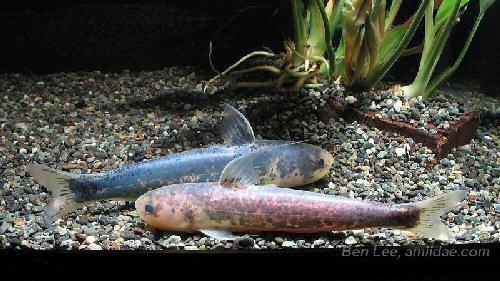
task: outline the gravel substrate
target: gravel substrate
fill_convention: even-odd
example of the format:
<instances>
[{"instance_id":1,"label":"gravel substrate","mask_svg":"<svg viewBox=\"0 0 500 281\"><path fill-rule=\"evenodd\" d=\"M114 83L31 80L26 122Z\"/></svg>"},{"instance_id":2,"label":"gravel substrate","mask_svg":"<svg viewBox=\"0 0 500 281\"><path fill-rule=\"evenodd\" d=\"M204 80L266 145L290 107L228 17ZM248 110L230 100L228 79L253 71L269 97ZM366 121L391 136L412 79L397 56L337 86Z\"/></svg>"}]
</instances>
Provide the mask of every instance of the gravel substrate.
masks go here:
<instances>
[{"instance_id":1,"label":"gravel substrate","mask_svg":"<svg viewBox=\"0 0 500 281\"><path fill-rule=\"evenodd\" d=\"M207 78L192 68L169 68L162 71L106 74L98 72L53 74L49 75L0 74L0 248L67 249L164 249L209 250L243 248L266 249L293 248L329 248L350 245L430 245L447 243L411 236L399 230L379 229L300 235L274 233L246 236L233 243L215 240L197 232L193 234L158 231L146 225L137 215L131 202L100 202L84 207L49 226L44 225L41 215L51 194L26 173L26 163L44 163L54 168L77 173L91 173L109 170L130 163L222 142L218 129L224 102L242 110L253 125L257 138L303 140L326 148L334 155L335 161L328 177L301 189L387 203L415 202L455 189L469 189L468 197L455 210L442 217L455 236L449 243L500 242L500 198L500 147L499 122L483 122L471 143L456 149L432 168L425 167L435 157L429 149L402 136L369 128L361 124L335 120L324 123L317 120L316 112L330 93L308 90L295 94L262 90L245 90L236 94L222 93L211 95L201 93L200 81ZM397 98L393 98L392 108L383 97L373 104L382 111L398 118L413 118L418 108L421 119L451 121L472 106L484 108L494 116L500 101L482 98L480 94L464 93L449 104L444 105L426 101L420 103L426 107L413 106L394 114ZM450 110L433 112L433 107L451 106ZM402 108L408 101L401 97ZM372 100L364 105L359 106L372 106Z\"/></svg>"},{"instance_id":2,"label":"gravel substrate","mask_svg":"<svg viewBox=\"0 0 500 281\"><path fill-rule=\"evenodd\" d=\"M432 135L437 134L435 127L448 130L453 123L466 113L471 111L475 108L466 105L465 100L461 99L449 99L442 97L431 99L424 99L420 97L409 98L404 95L403 91L399 90L393 91L382 90L357 93L348 92L341 88L339 89L329 89L323 92L330 93L331 97L344 104L360 108L365 111L372 111L376 112L376 116L409 123L415 125L417 129ZM434 127L429 126L431 123ZM395 89L399 88L396 85Z\"/></svg>"}]
</instances>

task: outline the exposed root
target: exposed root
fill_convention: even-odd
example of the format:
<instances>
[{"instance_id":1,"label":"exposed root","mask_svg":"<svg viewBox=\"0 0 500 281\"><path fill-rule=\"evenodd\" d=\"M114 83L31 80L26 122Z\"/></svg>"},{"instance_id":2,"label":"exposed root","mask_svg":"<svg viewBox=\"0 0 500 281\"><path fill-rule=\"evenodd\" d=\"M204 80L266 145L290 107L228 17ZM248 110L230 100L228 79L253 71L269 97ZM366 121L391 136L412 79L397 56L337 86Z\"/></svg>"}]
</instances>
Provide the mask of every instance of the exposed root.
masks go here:
<instances>
[{"instance_id":1,"label":"exposed root","mask_svg":"<svg viewBox=\"0 0 500 281\"><path fill-rule=\"evenodd\" d=\"M238 82L231 87L232 89L241 88L247 88L266 87L274 87L277 83L278 80L271 80L273 81L259 82L255 82L251 81L245 82Z\"/></svg>"},{"instance_id":2,"label":"exposed root","mask_svg":"<svg viewBox=\"0 0 500 281\"><path fill-rule=\"evenodd\" d=\"M263 56L274 57L275 55L274 53L263 51L255 51L243 57L238 61L234 64L229 67L221 73L209 80L202 91L206 92L207 87L212 83L217 80L221 77L228 74L230 72L235 68L250 58L254 56L263 55Z\"/></svg>"},{"instance_id":3,"label":"exposed root","mask_svg":"<svg viewBox=\"0 0 500 281\"><path fill-rule=\"evenodd\" d=\"M251 67L241 70L231 72L230 75L236 75L243 74L251 72L258 71L262 70L272 72L278 74L279 74L282 72L279 68L272 66L264 65L260 65L262 66L255 66Z\"/></svg>"}]
</instances>

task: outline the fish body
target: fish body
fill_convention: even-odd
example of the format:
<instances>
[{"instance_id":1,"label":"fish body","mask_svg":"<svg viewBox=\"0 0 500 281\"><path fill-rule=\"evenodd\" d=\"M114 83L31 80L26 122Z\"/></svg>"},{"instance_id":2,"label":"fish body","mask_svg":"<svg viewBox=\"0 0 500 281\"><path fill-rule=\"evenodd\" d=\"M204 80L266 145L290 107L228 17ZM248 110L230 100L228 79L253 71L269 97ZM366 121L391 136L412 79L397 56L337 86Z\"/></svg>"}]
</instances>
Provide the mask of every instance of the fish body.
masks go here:
<instances>
[{"instance_id":1,"label":"fish body","mask_svg":"<svg viewBox=\"0 0 500 281\"><path fill-rule=\"evenodd\" d=\"M448 228L439 220L441 215L453 209L457 203L465 197L466 191L455 191L420 202L408 204L387 204L364 201L344 197L279 187L272 185L253 185L256 176L247 171L241 172L242 168L252 169L245 160L250 156L262 154L261 150L234 160L224 169L220 182L204 183L186 183L173 185L147 192L136 200L135 205L138 214L149 224L159 229L188 232L199 231L212 233L220 231L253 233L270 231L275 232L308 233L385 227L413 231L431 237L445 240L449 238Z\"/></svg>"},{"instance_id":2,"label":"fish body","mask_svg":"<svg viewBox=\"0 0 500 281\"><path fill-rule=\"evenodd\" d=\"M163 186L182 183L207 182L214 182L218 180L224 167L232 160L257 150L275 147L279 149L269 151L273 153L294 155L295 157L278 162L270 163L259 163L257 158L255 164L259 172L259 178L262 183L272 183L290 187L298 186L311 183L325 176L333 162L333 158L329 152L321 148L308 144L277 140L255 140L252 129L243 115L230 106L226 106L225 115L221 129L225 144L191 150L124 166L104 173L86 174L76 174L56 170L43 165L35 164L28 165L29 172L39 183L52 191L52 199L47 206L44 212L45 221L50 222L86 204L102 200L134 200L146 192Z\"/></svg>"},{"instance_id":3,"label":"fish body","mask_svg":"<svg viewBox=\"0 0 500 281\"><path fill-rule=\"evenodd\" d=\"M104 173L84 174L69 180L69 189L75 196L75 202L84 203L101 200L134 200L146 192L163 186L179 183L213 182L218 180L224 167L232 160L240 156L262 148L276 146L281 150L294 149L297 157L288 161L283 161L278 164L277 170L279 174L274 177L270 177L263 172L263 183L282 183L282 185L291 187L311 183L323 177L329 168L328 164L321 164L320 159L326 159L326 163L331 163L328 152L309 144L299 144L291 146L292 142L282 141L268 141L264 140L237 146L226 146L220 145L187 151L170 155L125 166ZM288 166L294 166L299 164L302 178L287 179L290 175ZM307 158L311 158L311 162L302 161Z\"/></svg>"},{"instance_id":4,"label":"fish body","mask_svg":"<svg viewBox=\"0 0 500 281\"><path fill-rule=\"evenodd\" d=\"M217 183L185 183L158 189L147 193L138 198L135 205L138 213L149 225L162 230L189 232L208 230L219 230L249 233L272 231L271 232L308 233L375 228L392 228L411 231L420 228L417 232L441 239L447 239L449 234L444 224L439 222L439 217L465 197L465 191L456 191L415 204L387 204L357 200L346 197L337 196L273 186L247 186L243 189L222 187Z\"/></svg>"}]
</instances>

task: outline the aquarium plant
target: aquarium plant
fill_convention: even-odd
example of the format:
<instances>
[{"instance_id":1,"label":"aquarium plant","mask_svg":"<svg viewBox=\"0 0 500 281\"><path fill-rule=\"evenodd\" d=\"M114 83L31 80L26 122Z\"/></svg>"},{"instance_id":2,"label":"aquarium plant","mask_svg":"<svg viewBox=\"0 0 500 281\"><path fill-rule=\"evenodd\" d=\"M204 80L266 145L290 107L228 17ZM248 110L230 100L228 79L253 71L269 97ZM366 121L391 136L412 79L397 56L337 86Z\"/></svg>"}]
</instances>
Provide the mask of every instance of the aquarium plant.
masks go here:
<instances>
[{"instance_id":1,"label":"aquarium plant","mask_svg":"<svg viewBox=\"0 0 500 281\"><path fill-rule=\"evenodd\" d=\"M413 82L409 85L402 88L403 92L410 97L420 96L427 98L433 94L441 82L445 80L457 69L465 54L486 11L496 0L479 0L480 11L466 41L455 63L451 66L445 69L442 73L438 75L431 81L431 77L442 53L451 30L459 21L460 17L469 1L470 0L443 0L441 1L431 1L428 5L425 12L425 35L423 43L423 48L418 72Z\"/></svg>"},{"instance_id":2,"label":"aquarium plant","mask_svg":"<svg viewBox=\"0 0 500 281\"><path fill-rule=\"evenodd\" d=\"M453 73L462 59L486 10L495 0L480 0L481 11L465 45L456 63L438 76L429 84L430 78L445 45L452 27L456 24L468 0L457 1L453 0L422 0L418 8L409 19L398 25L393 24L400 9L403 0L392 0L389 5L386 0L290 0L294 31L294 41L288 40L284 42L286 52L281 58L282 64L278 66L268 64L253 66L240 70L234 70L248 59L255 56L266 56L275 59L280 56L268 51L257 51L247 55L208 82L205 87L223 76L232 76L247 73L261 71L273 73L275 78L269 81L239 81L233 87L268 87L281 88L289 84L296 91L303 87L313 87L320 86L332 81L339 81L347 87L356 90L369 90L378 83L400 57L407 55L422 53L419 70L414 82L403 89L409 96L423 95L427 96L445 79ZM422 45L406 49L423 18L425 19L425 36Z\"/></svg>"},{"instance_id":3,"label":"aquarium plant","mask_svg":"<svg viewBox=\"0 0 500 281\"><path fill-rule=\"evenodd\" d=\"M426 5L431 1L427 0L422 1L417 11L405 23L393 26L394 21L403 0L393 0L386 11L386 0L346 0L342 12L342 36L336 52L337 57L335 71L335 76L342 77L345 85L350 88L366 90L370 89L383 77L405 50L415 33L420 21L424 15Z\"/></svg>"}]
</instances>

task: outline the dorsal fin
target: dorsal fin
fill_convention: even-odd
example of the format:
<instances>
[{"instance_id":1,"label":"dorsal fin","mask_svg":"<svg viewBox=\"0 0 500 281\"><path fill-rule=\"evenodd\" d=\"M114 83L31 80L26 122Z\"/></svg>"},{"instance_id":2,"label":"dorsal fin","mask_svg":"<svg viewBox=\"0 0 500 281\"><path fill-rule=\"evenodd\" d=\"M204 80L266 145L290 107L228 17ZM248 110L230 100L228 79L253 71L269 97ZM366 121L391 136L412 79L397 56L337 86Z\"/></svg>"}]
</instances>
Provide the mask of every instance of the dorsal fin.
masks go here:
<instances>
[{"instance_id":1,"label":"dorsal fin","mask_svg":"<svg viewBox=\"0 0 500 281\"><path fill-rule=\"evenodd\" d=\"M221 135L225 143L231 145L239 145L251 143L255 141L254 133L252 128L249 122L242 113L241 113L233 107L226 104L224 112L224 118L220 127Z\"/></svg>"}]
</instances>

